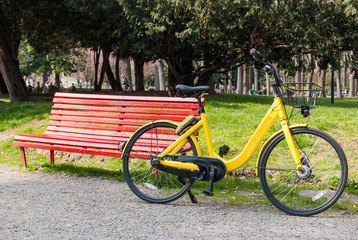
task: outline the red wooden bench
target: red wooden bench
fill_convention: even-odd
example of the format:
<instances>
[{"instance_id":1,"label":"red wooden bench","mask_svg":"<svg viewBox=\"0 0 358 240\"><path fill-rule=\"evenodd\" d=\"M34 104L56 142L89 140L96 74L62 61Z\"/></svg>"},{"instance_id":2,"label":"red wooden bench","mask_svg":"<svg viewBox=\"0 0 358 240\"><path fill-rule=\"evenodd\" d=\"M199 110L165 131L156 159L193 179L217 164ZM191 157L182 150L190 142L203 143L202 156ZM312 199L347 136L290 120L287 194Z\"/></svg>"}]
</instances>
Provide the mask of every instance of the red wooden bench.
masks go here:
<instances>
[{"instance_id":1,"label":"red wooden bench","mask_svg":"<svg viewBox=\"0 0 358 240\"><path fill-rule=\"evenodd\" d=\"M14 137L13 146L20 147L23 167L27 167L25 148L33 148L46 149L50 150L50 162L54 164L54 151L59 151L98 155L121 157L120 147L139 127L151 121L164 119L181 122L189 114L198 116L198 106L196 98L164 97L134 96L108 95L68 93L57 92L55 95L47 129L44 134L31 134L21 133Z\"/></svg>"}]
</instances>

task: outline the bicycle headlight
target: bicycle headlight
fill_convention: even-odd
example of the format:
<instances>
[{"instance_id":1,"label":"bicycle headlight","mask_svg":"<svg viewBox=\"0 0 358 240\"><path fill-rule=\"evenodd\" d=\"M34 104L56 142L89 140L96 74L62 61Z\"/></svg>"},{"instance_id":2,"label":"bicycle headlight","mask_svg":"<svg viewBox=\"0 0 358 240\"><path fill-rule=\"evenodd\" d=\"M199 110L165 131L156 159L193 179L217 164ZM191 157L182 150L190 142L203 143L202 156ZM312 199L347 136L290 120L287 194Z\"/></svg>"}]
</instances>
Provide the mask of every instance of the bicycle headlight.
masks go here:
<instances>
[{"instance_id":1,"label":"bicycle headlight","mask_svg":"<svg viewBox=\"0 0 358 240\"><path fill-rule=\"evenodd\" d=\"M312 109L310 107L306 106L302 107L301 108L301 113L304 118L306 118L311 115L312 115Z\"/></svg>"}]
</instances>

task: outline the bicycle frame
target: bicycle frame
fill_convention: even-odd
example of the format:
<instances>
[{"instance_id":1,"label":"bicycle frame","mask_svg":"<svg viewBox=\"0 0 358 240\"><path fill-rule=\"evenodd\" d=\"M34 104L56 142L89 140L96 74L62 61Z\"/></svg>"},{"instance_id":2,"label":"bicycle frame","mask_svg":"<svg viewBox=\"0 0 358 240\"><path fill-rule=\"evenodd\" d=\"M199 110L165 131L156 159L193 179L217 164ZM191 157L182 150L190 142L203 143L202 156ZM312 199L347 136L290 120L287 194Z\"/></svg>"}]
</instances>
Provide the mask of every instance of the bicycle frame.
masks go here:
<instances>
[{"instance_id":1,"label":"bicycle frame","mask_svg":"<svg viewBox=\"0 0 358 240\"><path fill-rule=\"evenodd\" d=\"M157 157L163 157L166 155L172 155L177 153L187 142L187 138L195 139L194 143L198 151L198 156L203 156L199 145L194 136L196 135L201 128L203 128L209 155L212 158L217 158L223 161L226 167L226 171L229 172L236 170L248 162L263 140L277 119L282 127L280 132L284 133L285 137L294 161L298 170L302 170L301 159L296 143L290 132L290 128L297 127L304 127L308 125L296 125L291 127L289 126L287 116L284 109L281 97L275 97L274 101L272 105L241 153L235 158L230 160L226 160L219 156L214 150L207 119L205 111L200 114L201 120L188 130ZM160 160L160 164L167 166L195 171L199 171L198 166L192 163L188 163L165 160ZM265 148L266 144L262 147Z\"/></svg>"}]
</instances>

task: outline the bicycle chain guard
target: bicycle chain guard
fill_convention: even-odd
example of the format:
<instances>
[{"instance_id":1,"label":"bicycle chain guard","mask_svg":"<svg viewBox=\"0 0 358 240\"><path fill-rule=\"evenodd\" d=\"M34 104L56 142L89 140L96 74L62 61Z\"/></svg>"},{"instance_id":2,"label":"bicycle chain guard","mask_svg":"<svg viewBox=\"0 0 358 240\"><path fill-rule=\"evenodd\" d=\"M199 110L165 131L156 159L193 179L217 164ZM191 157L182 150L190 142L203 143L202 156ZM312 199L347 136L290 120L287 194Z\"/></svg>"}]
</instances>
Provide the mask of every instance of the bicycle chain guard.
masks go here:
<instances>
[{"instance_id":1,"label":"bicycle chain guard","mask_svg":"<svg viewBox=\"0 0 358 240\"><path fill-rule=\"evenodd\" d=\"M189 178L194 180L205 181L210 181L210 174L211 168L215 168L215 173L214 180L215 182L221 180L225 176L226 172L226 167L224 163L220 159L205 157L191 156L173 155L169 155L162 158L162 160L185 162L197 164L200 170L199 172L188 170L180 169L172 167L165 166L160 164L158 158L153 158L151 162L153 167L157 168L163 171L176 175Z\"/></svg>"}]
</instances>

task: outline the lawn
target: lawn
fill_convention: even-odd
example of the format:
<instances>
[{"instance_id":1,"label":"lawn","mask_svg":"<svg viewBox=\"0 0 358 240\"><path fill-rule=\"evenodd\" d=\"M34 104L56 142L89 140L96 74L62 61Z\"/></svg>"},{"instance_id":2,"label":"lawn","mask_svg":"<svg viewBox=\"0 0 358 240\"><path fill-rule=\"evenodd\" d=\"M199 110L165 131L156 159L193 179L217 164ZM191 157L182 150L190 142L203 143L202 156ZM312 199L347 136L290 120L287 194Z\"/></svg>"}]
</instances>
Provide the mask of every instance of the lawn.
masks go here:
<instances>
[{"instance_id":1,"label":"lawn","mask_svg":"<svg viewBox=\"0 0 358 240\"><path fill-rule=\"evenodd\" d=\"M271 105L272 101L272 97L262 96L255 96L235 95L230 94L226 95L217 95L208 97L205 105L214 146L217 150L224 144L231 148L226 158L230 158L240 153ZM325 131L332 135L342 146L347 156L352 177L358 178L358 171L351 170L358 170L358 156L357 152L358 148L358 99L352 99L348 98L336 99L334 104L330 104L330 99L326 99L322 99L319 107L313 110L313 115L305 119L296 110L290 120L291 124L306 123L311 127ZM20 127L35 119L39 120L48 118L52 104L52 101L16 102L12 103L3 98L0 107L0 133L11 128L16 128L15 132L42 133L46 130L46 121L40 126L32 126ZM20 157L19 152L17 148L10 147L11 138L1 144L2 151L10 152L3 155L0 160L0 163L7 163L13 165L18 165ZM254 166L258 152L256 152L252 159L247 163L246 167L250 167ZM275 124L266 138L280 129L279 124ZM199 136L201 142L204 142L204 136L201 132ZM204 144L202 148L204 155L207 151ZM291 113L291 108L288 107L286 112ZM11 154L11 161L6 155Z\"/></svg>"},{"instance_id":2,"label":"lawn","mask_svg":"<svg viewBox=\"0 0 358 240\"><path fill-rule=\"evenodd\" d=\"M217 150L224 144L231 148L226 158L231 158L240 153L271 105L273 97L261 96L229 95L217 95L208 97L205 106L214 146ZM326 131L336 139L342 146L347 156L350 171L349 176L349 186L350 192L355 192L358 188L358 158L357 154L358 146L358 99L352 99L348 98L336 99L333 105L328 98L321 100L321 104L318 108L313 110L313 115L305 119L299 112L294 112L290 120L291 124L306 123L311 127ZM78 161L72 159L70 163L66 154L61 157L56 157L56 165L50 166L48 157L33 149L28 152L28 170L38 170L50 172L63 172L83 176L96 176L124 180L121 171L121 162L115 158L106 158L86 155L78 157ZM40 125L33 126L25 124L35 119L39 120L48 118L52 103L48 101L41 101L20 103L18 102L12 103L4 99L0 99L0 133L12 128L17 132L42 133L46 130L46 121L42 121ZM229 202L247 201L252 201L250 194L257 195L261 190L257 180L227 179L214 185L220 196L229 199ZM11 146L12 137L1 142L0 153L1 151L0 163L21 169L21 160L19 148ZM244 167L248 169L254 169L258 153L257 151L253 157ZM279 124L275 124L266 138L280 129ZM255 201L265 202L264 197L255 197ZM206 188L207 183L198 183L199 187ZM199 136L201 142L205 141L201 132ZM207 151L203 144L202 148L204 155ZM291 115L291 109L287 107L287 113ZM232 186L232 190L227 190L227 186ZM244 188L248 194L243 194Z\"/></svg>"}]
</instances>

